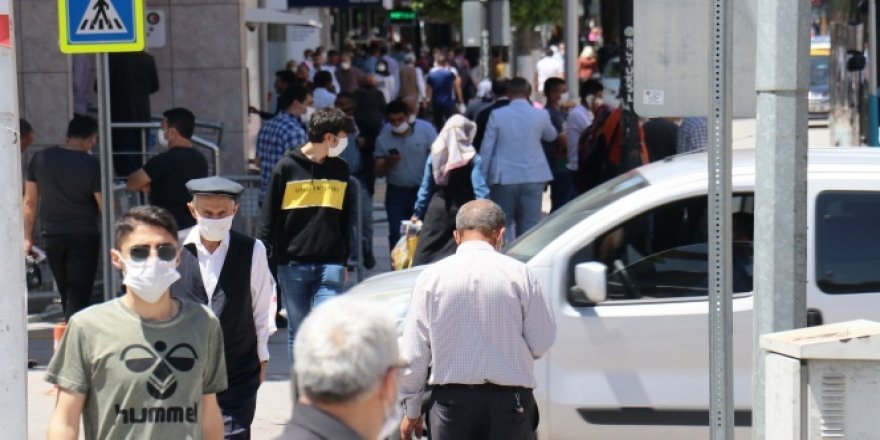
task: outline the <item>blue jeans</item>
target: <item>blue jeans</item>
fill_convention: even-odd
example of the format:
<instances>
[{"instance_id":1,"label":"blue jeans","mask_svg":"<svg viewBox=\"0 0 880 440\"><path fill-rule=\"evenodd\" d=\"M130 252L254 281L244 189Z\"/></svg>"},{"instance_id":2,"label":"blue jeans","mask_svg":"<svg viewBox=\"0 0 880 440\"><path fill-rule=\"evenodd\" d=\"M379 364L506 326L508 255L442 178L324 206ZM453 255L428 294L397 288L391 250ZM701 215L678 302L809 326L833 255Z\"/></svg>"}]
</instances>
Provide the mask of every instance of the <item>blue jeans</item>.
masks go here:
<instances>
[{"instance_id":1,"label":"blue jeans","mask_svg":"<svg viewBox=\"0 0 880 440\"><path fill-rule=\"evenodd\" d=\"M541 215L542 196L544 183L523 183L519 184L490 185L491 199L502 208L506 217L506 227L505 242L510 243L517 237L522 235L540 221Z\"/></svg>"},{"instance_id":2,"label":"blue jeans","mask_svg":"<svg viewBox=\"0 0 880 440\"><path fill-rule=\"evenodd\" d=\"M400 230L401 222L405 220L409 220L413 214L418 192L418 188L407 188L388 184L386 190L386 197L385 204L389 230L389 239L390 245L389 249L393 249L400 237Z\"/></svg>"},{"instance_id":3,"label":"blue jeans","mask_svg":"<svg viewBox=\"0 0 880 440\"><path fill-rule=\"evenodd\" d=\"M283 304L288 314L288 334L289 356L292 363L294 342L298 329L309 312L323 302L341 293L344 286L344 276L345 269L342 265L328 264L300 264L292 263L287 265L279 265L277 269L278 285L283 297Z\"/></svg>"},{"instance_id":4,"label":"blue jeans","mask_svg":"<svg viewBox=\"0 0 880 440\"><path fill-rule=\"evenodd\" d=\"M551 212L555 211L573 199L575 194L574 182L570 171L566 170L567 171L560 171L553 174L553 180L550 187L551 205Z\"/></svg>"}]
</instances>

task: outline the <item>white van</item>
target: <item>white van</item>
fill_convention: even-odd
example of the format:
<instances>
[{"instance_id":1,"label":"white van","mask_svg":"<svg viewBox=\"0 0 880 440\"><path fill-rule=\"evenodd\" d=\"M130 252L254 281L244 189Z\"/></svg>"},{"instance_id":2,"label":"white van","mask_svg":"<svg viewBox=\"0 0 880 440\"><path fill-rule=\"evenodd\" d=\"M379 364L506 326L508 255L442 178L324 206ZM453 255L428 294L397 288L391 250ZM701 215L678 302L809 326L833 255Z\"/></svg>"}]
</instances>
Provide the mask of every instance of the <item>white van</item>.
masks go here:
<instances>
[{"instance_id":1,"label":"white van","mask_svg":"<svg viewBox=\"0 0 880 440\"><path fill-rule=\"evenodd\" d=\"M673 157L641 168L617 178L572 201L503 251L528 265L538 275L555 312L559 330L554 348L535 366L539 384L535 394L541 413L539 439L707 439L709 406L707 272L707 155L699 153ZM858 318L880 320L880 149L811 149L809 155L807 292L811 324L845 321ZM733 154L734 230L734 328L736 439L749 439L751 388L752 322L752 228L755 178L753 150L737 150ZM406 314L411 288L421 268L374 277L352 288L352 294L368 295L391 306L401 318Z\"/></svg>"}]
</instances>

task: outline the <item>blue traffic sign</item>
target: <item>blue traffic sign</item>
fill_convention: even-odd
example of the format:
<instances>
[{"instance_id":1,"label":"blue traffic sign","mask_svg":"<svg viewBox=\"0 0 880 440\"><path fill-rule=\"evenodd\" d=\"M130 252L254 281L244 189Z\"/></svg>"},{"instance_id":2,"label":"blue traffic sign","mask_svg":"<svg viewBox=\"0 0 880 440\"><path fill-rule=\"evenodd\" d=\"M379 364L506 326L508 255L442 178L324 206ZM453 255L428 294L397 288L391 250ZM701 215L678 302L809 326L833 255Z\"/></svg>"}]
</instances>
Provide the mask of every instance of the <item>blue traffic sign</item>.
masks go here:
<instances>
[{"instance_id":1,"label":"blue traffic sign","mask_svg":"<svg viewBox=\"0 0 880 440\"><path fill-rule=\"evenodd\" d=\"M60 50L65 53L129 52L143 50L145 45L144 0L58 0Z\"/></svg>"}]
</instances>

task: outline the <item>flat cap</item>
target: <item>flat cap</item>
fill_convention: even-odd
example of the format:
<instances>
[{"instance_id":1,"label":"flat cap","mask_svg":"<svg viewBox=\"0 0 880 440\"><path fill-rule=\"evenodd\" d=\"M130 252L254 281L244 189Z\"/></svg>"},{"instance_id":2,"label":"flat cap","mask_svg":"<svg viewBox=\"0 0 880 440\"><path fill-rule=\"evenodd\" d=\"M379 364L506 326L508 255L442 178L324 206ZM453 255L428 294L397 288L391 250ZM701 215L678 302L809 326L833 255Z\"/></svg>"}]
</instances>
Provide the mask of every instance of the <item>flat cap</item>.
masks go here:
<instances>
[{"instance_id":1,"label":"flat cap","mask_svg":"<svg viewBox=\"0 0 880 440\"><path fill-rule=\"evenodd\" d=\"M237 199L239 195L243 192L244 187L238 183L228 179L214 176L205 178L194 179L190 180L186 183L186 187L190 194L195 195L201 194L212 195L225 195Z\"/></svg>"}]
</instances>

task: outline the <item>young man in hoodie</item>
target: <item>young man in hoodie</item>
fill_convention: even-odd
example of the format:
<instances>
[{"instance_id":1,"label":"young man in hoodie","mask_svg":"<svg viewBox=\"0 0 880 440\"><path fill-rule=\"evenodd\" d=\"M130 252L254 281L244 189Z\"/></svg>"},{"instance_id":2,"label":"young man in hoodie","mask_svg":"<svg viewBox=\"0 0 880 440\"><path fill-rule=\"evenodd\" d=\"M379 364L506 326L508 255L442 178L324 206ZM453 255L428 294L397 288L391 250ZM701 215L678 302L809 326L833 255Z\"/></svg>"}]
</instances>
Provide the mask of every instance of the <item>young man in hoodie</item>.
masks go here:
<instances>
[{"instance_id":1,"label":"young man in hoodie","mask_svg":"<svg viewBox=\"0 0 880 440\"><path fill-rule=\"evenodd\" d=\"M311 310L322 302L340 293L347 278L346 265L350 249L349 216L353 214L354 200L349 190L349 168L338 156L347 148L348 134L355 131L353 121L337 108L325 108L316 111L310 120L308 130L308 143L290 148L278 163L270 177L263 208L259 237L269 248L277 267L278 284L288 316L288 338L291 360L293 360L293 344L300 323Z\"/></svg>"}]
</instances>

